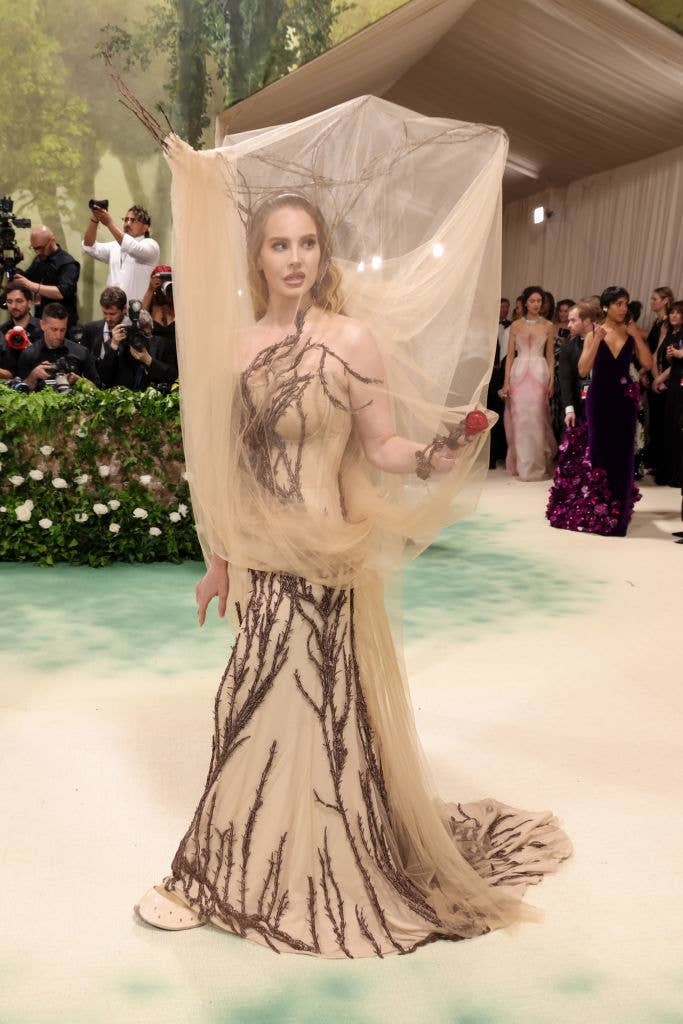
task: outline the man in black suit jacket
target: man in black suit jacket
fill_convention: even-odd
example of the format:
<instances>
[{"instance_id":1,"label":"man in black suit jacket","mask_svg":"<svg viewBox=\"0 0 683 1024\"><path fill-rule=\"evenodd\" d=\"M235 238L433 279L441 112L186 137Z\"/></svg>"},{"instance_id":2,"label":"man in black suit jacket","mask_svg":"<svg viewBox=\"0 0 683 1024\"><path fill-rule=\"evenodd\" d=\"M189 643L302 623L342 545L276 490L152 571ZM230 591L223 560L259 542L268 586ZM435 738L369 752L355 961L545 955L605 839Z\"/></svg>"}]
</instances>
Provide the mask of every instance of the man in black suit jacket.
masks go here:
<instances>
[{"instance_id":1,"label":"man in black suit jacket","mask_svg":"<svg viewBox=\"0 0 683 1024\"><path fill-rule=\"evenodd\" d=\"M582 352L585 336L594 329L593 319L594 311L589 304L581 302L571 308L568 315L567 326L571 335L560 346L558 361L558 374L561 396L565 414L565 426L575 426L577 419L581 420L585 419L584 401L589 379L579 377L578 364Z\"/></svg>"},{"instance_id":2,"label":"man in black suit jacket","mask_svg":"<svg viewBox=\"0 0 683 1024\"><path fill-rule=\"evenodd\" d=\"M157 384L171 385L177 380L178 372L175 343L172 339L153 336L153 321L151 315L143 309L139 315L139 329L145 337L145 344L139 351L135 346L130 344L130 333L134 328L120 324L113 328L111 339L107 352L98 365L104 388L125 387L139 392Z\"/></svg>"},{"instance_id":3,"label":"man in black suit jacket","mask_svg":"<svg viewBox=\"0 0 683 1024\"><path fill-rule=\"evenodd\" d=\"M44 382L54 376L54 365L57 359L64 357L72 366L66 378L71 386L80 378L86 378L99 387L100 381L92 354L83 346L67 338L68 311L58 303L51 303L44 306L43 317L40 322L43 332L43 339L22 351L18 361L17 373L25 382L32 391L44 387Z\"/></svg>"},{"instance_id":4,"label":"man in black suit jacket","mask_svg":"<svg viewBox=\"0 0 683 1024\"><path fill-rule=\"evenodd\" d=\"M92 354L96 363L103 359L108 349L113 328L127 321L126 317L127 297L122 289L115 287L106 287L102 293L99 300L102 312L102 319L86 323L82 329L82 343Z\"/></svg>"}]
</instances>

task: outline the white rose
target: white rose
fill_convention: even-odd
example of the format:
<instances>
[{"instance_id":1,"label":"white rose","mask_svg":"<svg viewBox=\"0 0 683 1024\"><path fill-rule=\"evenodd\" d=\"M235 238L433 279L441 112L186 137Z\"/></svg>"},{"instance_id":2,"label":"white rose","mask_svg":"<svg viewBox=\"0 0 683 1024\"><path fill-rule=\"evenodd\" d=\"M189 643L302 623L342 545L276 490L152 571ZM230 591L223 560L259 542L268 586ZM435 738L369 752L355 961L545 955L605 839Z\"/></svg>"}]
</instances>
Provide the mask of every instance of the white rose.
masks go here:
<instances>
[{"instance_id":1,"label":"white rose","mask_svg":"<svg viewBox=\"0 0 683 1024\"><path fill-rule=\"evenodd\" d=\"M75 478L75 483L78 485L85 485L90 479L89 474L81 474Z\"/></svg>"},{"instance_id":2,"label":"white rose","mask_svg":"<svg viewBox=\"0 0 683 1024\"><path fill-rule=\"evenodd\" d=\"M30 520L32 513L32 509L25 503L20 505L15 508L15 512L17 519L21 522L27 522Z\"/></svg>"},{"instance_id":3,"label":"white rose","mask_svg":"<svg viewBox=\"0 0 683 1024\"><path fill-rule=\"evenodd\" d=\"M187 516L188 511L188 507L184 504L180 503L178 507L178 510L180 514L183 518Z\"/></svg>"},{"instance_id":4,"label":"white rose","mask_svg":"<svg viewBox=\"0 0 683 1024\"><path fill-rule=\"evenodd\" d=\"M98 466L98 472L101 478L105 478L109 476L111 471L109 466L105 465Z\"/></svg>"},{"instance_id":5,"label":"white rose","mask_svg":"<svg viewBox=\"0 0 683 1024\"><path fill-rule=\"evenodd\" d=\"M0 506L0 513L6 513L6 511L7 511L5 506Z\"/></svg>"},{"instance_id":6,"label":"white rose","mask_svg":"<svg viewBox=\"0 0 683 1024\"><path fill-rule=\"evenodd\" d=\"M150 536L156 537L160 536L162 531L157 527L154 526L149 528L149 532Z\"/></svg>"},{"instance_id":7,"label":"white rose","mask_svg":"<svg viewBox=\"0 0 683 1024\"><path fill-rule=\"evenodd\" d=\"M4 442L0 442L0 453L5 453L9 450L7 446Z\"/></svg>"},{"instance_id":8,"label":"white rose","mask_svg":"<svg viewBox=\"0 0 683 1024\"><path fill-rule=\"evenodd\" d=\"M82 438L87 436L87 432L88 431L83 428L79 428L76 432L77 436Z\"/></svg>"},{"instance_id":9,"label":"white rose","mask_svg":"<svg viewBox=\"0 0 683 1024\"><path fill-rule=\"evenodd\" d=\"M57 477L52 479L52 484L55 489L64 489L68 487L67 481L62 478Z\"/></svg>"},{"instance_id":10,"label":"white rose","mask_svg":"<svg viewBox=\"0 0 683 1024\"><path fill-rule=\"evenodd\" d=\"M120 501L116 499L111 499L108 503L109 508L113 510L118 510L120 507Z\"/></svg>"},{"instance_id":11,"label":"white rose","mask_svg":"<svg viewBox=\"0 0 683 1024\"><path fill-rule=\"evenodd\" d=\"M93 511L99 516L109 513L109 509L107 505L102 503L95 503L93 506Z\"/></svg>"},{"instance_id":12,"label":"white rose","mask_svg":"<svg viewBox=\"0 0 683 1024\"><path fill-rule=\"evenodd\" d=\"M28 475L31 479L35 481L41 481L44 477L44 473L40 470L30 470Z\"/></svg>"},{"instance_id":13,"label":"white rose","mask_svg":"<svg viewBox=\"0 0 683 1024\"><path fill-rule=\"evenodd\" d=\"M145 486L150 484L152 480L152 476L148 474L144 474L139 477L139 482Z\"/></svg>"},{"instance_id":14,"label":"white rose","mask_svg":"<svg viewBox=\"0 0 683 1024\"><path fill-rule=\"evenodd\" d=\"M24 481L24 477L18 475L14 475L9 477L9 481L16 487L21 485Z\"/></svg>"},{"instance_id":15,"label":"white rose","mask_svg":"<svg viewBox=\"0 0 683 1024\"><path fill-rule=\"evenodd\" d=\"M89 518L88 514L84 513L77 513L74 517L75 521L80 524L87 522Z\"/></svg>"},{"instance_id":16,"label":"white rose","mask_svg":"<svg viewBox=\"0 0 683 1024\"><path fill-rule=\"evenodd\" d=\"M187 472L188 471L183 470L181 474L182 479L187 481L188 479L189 481L189 476Z\"/></svg>"},{"instance_id":17,"label":"white rose","mask_svg":"<svg viewBox=\"0 0 683 1024\"><path fill-rule=\"evenodd\" d=\"M52 454L55 448L49 445L45 445L40 448L40 452L45 456L48 456Z\"/></svg>"},{"instance_id":18,"label":"white rose","mask_svg":"<svg viewBox=\"0 0 683 1024\"><path fill-rule=\"evenodd\" d=\"M44 529L48 529L52 527L53 523L49 518L43 518L38 521L39 526Z\"/></svg>"},{"instance_id":19,"label":"white rose","mask_svg":"<svg viewBox=\"0 0 683 1024\"><path fill-rule=\"evenodd\" d=\"M180 521L181 520L181 516L178 512L174 511L169 514L169 518L171 522L175 523Z\"/></svg>"},{"instance_id":20,"label":"white rose","mask_svg":"<svg viewBox=\"0 0 683 1024\"><path fill-rule=\"evenodd\" d=\"M146 519L148 516L148 512L144 509L140 507L136 507L133 511L133 517L140 519Z\"/></svg>"},{"instance_id":21,"label":"white rose","mask_svg":"<svg viewBox=\"0 0 683 1024\"><path fill-rule=\"evenodd\" d=\"M118 534L119 530L120 530L120 526L118 523L112 522L109 526L109 531L114 534Z\"/></svg>"},{"instance_id":22,"label":"white rose","mask_svg":"<svg viewBox=\"0 0 683 1024\"><path fill-rule=\"evenodd\" d=\"M32 511L34 508L34 504L32 500L28 499L24 502L24 504L28 509Z\"/></svg>"}]
</instances>

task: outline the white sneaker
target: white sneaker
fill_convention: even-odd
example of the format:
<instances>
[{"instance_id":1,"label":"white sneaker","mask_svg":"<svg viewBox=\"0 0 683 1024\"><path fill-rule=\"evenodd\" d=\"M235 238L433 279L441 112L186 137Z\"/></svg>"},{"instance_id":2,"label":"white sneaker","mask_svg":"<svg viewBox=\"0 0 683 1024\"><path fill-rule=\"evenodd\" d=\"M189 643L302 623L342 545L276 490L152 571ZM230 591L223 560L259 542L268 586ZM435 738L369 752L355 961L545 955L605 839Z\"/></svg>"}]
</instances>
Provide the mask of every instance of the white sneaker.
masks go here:
<instances>
[{"instance_id":1,"label":"white sneaker","mask_svg":"<svg viewBox=\"0 0 683 1024\"><path fill-rule=\"evenodd\" d=\"M150 925L166 930L181 930L203 926L206 922L192 908L188 906L172 893L167 892L164 888L155 886L147 891L135 908L139 916Z\"/></svg>"}]
</instances>

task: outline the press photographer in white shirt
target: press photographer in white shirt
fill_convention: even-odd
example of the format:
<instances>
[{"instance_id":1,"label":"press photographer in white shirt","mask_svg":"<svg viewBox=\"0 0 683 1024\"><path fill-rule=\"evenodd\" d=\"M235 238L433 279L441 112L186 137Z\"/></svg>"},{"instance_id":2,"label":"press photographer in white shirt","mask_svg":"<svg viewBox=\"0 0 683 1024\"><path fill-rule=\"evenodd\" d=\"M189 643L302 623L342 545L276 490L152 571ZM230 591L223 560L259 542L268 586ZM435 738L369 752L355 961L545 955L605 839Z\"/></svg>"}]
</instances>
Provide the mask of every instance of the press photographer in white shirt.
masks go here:
<instances>
[{"instance_id":1,"label":"press photographer in white shirt","mask_svg":"<svg viewBox=\"0 0 683 1024\"><path fill-rule=\"evenodd\" d=\"M136 205L131 206L123 219L123 228L118 226L109 211L96 203L90 207L90 217L82 243L82 250L98 260L109 264L107 286L121 288L129 298L142 300L148 287L151 270L160 262L160 251L158 243L150 237L151 217L145 209ZM96 240L97 231L100 224L106 227L113 237L113 241L101 242Z\"/></svg>"}]
</instances>

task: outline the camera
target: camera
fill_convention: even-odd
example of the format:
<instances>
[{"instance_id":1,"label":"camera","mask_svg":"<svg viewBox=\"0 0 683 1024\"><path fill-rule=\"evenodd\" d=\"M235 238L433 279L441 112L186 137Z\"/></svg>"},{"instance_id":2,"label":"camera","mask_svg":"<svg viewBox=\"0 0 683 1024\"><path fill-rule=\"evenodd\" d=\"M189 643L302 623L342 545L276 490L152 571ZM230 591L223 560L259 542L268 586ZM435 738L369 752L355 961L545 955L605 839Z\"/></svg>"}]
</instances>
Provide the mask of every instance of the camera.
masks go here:
<instances>
[{"instance_id":1,"label":"camera","mask_svg":"<svg viewBox=\"0 0 683 1024\"><path fill-rule=\"evenodd\" d=\"M69 356L59 356L55 362L46 367L50 372L53 375L43 381L43 387L49 387L54 391L61 394L67 394L71 392L71 387L68 381L68 375L71 373L78 373L79 369L78 361Z\"/></svg>"},{"instance_id":2,"label":"camera","mask_svg":"<svg viewBox=\"0 0 683 1024\"><path fill-rule=\"evenodd\" d=\"M160 282L159 286L155 289L154 296L155 300L161 304L173 304L173 286L172 273L167 271L160 271L157 276Z\"/></svg>"},{"instance_id":3,"label":"camera","mask_svg":"<svg viewBox=\"0 0 683 1024\"><path fill-rule=\"evenodd\" d=\"M5 383L10 389L20 393L30 393L30 388L20 377L15 377L4 381Z\"/></svg>"},{"instance_id":4,"label":"camera","mask_svg":"<svg viewBox=\"0 0 683 1024\"><path fill-rule=\"evenodd\" d=\"M16 352L20 352L29 347L32 342L23 327L15 326L5 332L5 341L8 348Z\"/></svg>"},{"instance_id":5,"label":"camera","mask_svg":"<svg viewBox=\"0 0 683 1024\"><path fill-rule=\"evenodd\" d=\"M109 200L105 199L99 200L91 198L88 203L88 207L92 210L95 205L102 209L107 210L109 209Z\"/></svg>"},{"instance_id":6,"label":"camera","mask_svg":"<svg viewBox=\"0 0 683 1024\"><path fill-rule=\"evenodd\" d=\"M135 351L140 352L148 346L148 337L141 328L139 324L140 314L142 310L142 303L138 300L132 300L128 306L128 314L131 321L131 324L125 328L126 334L121 346L122 350L132 347Z\"/></svg>"},{"instance_id":7,"label":"camera","mask_svg":"<svg viewBox=\"0 0 683 1024\"><path fill-rule=\"evenodd\" d=\"M0 279L4 273L10 281L13 277L16 265L24 259L23 254L16 242L15 228L31 228L31 223L30 219L13 216L13 201L10 197L4 196L0 198Z\"/></svg>"},{"instance_id":8,"label":"camera","mask_svg":"<svg viewBox=\"0 0 683 1024\"><path fill-rule=\"evenodd\" d=\"M560 327L557 332L558 337L565 339L569 338L570 334L569 328L565 327Z\"/></svg>"}]
</instances>

